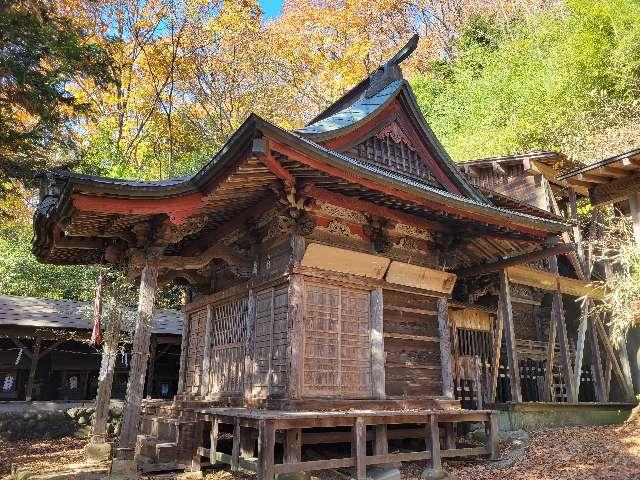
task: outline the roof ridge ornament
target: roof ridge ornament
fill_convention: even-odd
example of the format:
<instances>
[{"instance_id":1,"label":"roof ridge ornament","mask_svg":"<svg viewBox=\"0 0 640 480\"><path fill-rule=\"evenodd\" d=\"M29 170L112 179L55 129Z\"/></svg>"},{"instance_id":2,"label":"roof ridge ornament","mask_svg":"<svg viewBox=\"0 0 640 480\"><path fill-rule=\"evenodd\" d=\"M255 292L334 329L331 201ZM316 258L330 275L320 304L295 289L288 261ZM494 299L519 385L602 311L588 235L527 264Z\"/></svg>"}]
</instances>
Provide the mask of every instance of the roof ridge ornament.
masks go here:
<instances>
[{"instance_id":1,"label":"roof ridge ornament","mask_svg":"<svg viewBox=\"0 0 640 480\"><path fill-rule=\"evenodd\" d=\"M404 79L399 64L411 55L418 45L419 38L419 34L414 34L404 46L389 60L385 64L380 66L376 71L372 73L370 77L369 86L364 93L364 97L369 98L381 91L385 87L394 81Z\"/></svg>"}]
</instances>

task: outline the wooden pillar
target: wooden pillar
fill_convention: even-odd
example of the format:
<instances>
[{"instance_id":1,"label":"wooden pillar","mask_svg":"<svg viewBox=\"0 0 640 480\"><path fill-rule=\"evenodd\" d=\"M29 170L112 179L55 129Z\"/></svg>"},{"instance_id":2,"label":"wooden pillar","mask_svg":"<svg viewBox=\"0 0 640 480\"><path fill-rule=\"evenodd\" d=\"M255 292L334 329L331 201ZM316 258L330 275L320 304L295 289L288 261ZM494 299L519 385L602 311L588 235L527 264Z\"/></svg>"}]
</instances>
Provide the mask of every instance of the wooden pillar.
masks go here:
<instances>
[{"instance_id":1,"label":"wooden pillar","mask_svg":"<svg viewBox=\"0 0 640 480\"><path fill-rule=\"evenodd\" d=\"M631 218L633 227L633 231L634 237L636 243L640 248L640 192L633 192L629 197L629 202Z\"/></svg>"},{"instance_id":2,"label":"wooden pillar","mask_svg":"<svg viewBox=\"0 0 640 480\"><path fill-rule=\"evenodd\" d=\"M522 399L518 359L515 340L515 330L510 292L510 286L507 272L504 270L500 272L500 297L499 301L504 325L504 332L506 343L506 349L509 368L512 401L516 403L521 403Z\"/></svg>"},{"instance_id":3,"label":"wooden pillar","mask_svg":"<svg viewBox=\"0 0 640 480\"><path fill-rule=\"evenodd\" d=\"M353 429L353 446L352 450L355 455L356 475L356 480L366 480L366 425L363 417L356 417Z\"/></svg>"},{"instance_id":4,"label":"wooden pillar","mask_svg":"<svg viewBox=\"0 0 640 480\"><path fill-rule=\"evenodd\" d=\"M448 314L448 306L446 298L439 298L437 302L438 320L438 326L441 363L442 383L443 396L453 399L454 395L453 375L450 332Z\"/></svg>"},{"instance_id":5,"label":"wooden pillar","mask_svg":"<svg viewBox=\"0 0 640 480\"><path fill-rule=\"evenodd\" d=\"M553 320L556 324L556 334L560 350L564 384L566 389L569 403L577 403L577 393L574 387L573 369L571 364L567 331L564 313L562 294L558 283L556 290L553 293L553 301L552 314ZM551 274L558 275L558 270L557 257L553 256L548 259Z\"/></svg>"},{"instance_id":6,"label":"wooden pillar","mask_svg":"<svg viewBox=\"0 0 640 480\"><path fill-rule=\"evenodd\" d=\"M437 418L435 415L430 415L426 425L425 440L427 451L430 451L431 455L431 468L435 471L442 470L439 428Z\"/></svg>"},{"instance_id":7,"label":"wooden pillar","mask_svg":"<svg viewBox=\"0 0 640 480\"><path fill-rule=\"evenodd\" d=\"M289 278L288 301L288 319L291 334L290 349L289 395L291 399L298 399L302 396L303 382L303 357L304 335L304 280L301 274L291 274Z\"/></svg>"},{"instance_id":8,"label":"wooden pillar","mask_svg":"<svg viewBox=\"0 0 640 480\"><path fill-rule=\"evenodd\" d=\"M546 360L546 369L544 382L543 397L544 401L552 402L554 401L553 382L553 369L555 361L556 333L556 324L554 317L553 309L555 308L555 300L552 308L552 313L549 325L549 333Z\"/></svg>"},{"instance_id":9,"label":"wooden pillar","mask_svg":"<svg viewBox=\"0 0 640 480\"><path fill-rule=\"evenodd\" d=\"M288 429L285 432L284 455L283 457L284 463L297 463L301 462L302 456L302 429L296 428Z\"/></svg>"},{"instance_id":10,"label":"wooden pillar","mask_svg":"<svg viewBox=\"0 0 640 480\"><path fill-rule=\"evenodd\" d=\"M497 382L498 383L501 354L501 350L503 330L503 316L502 309L498 308L497 314L494 321L493 330L493 341L492 345L493 361L491 368L491 380L489 396L489 402L494 403L496 398Z\"/></svg>"},{"instance_id":11,"label":"wooden pillar","mask_svg":"<svg viewBox=\"0 0 640 480\"><path fill-rule=\"evenodd\" d=\"M457 427L455 423L451 422L447 422L445 425L445 445L446 449L455 449L456 445L457 433L456 434Z\"/></svg>"},{"instance_id":12,"label":"wooden pillar","mask_svg":"<svg viewBox=\"0 0 640 480\"><path fill-rule=\"evenodd\" d=\"M33 396L33 390L35 378L37 372L37 368L40 356L40 352L41 344L42 340L40 336L36 336L33 345L30 358L31 362L29 374L26 388L25 399L27 401L31 401Z\"/></svg>"},{"instance_id":13,"label":"wooden pillar","mask_svg":"<svg viewBox=\"0 0 640 480\"><path fill-rule=\"evenodd\" d=\"M216 464L217 458L216 451L217 453L217 444L218 438L219 422L217 417L214 417L211 422L210 439L210 446L209 459L212 466Z\"/></svg>"},{"instance_id":14,"label":"wooden pillar","mask_svg":"<svg viewBox=\"0 0 640 480\"><path fill-rule=\"evenodd\" d=\"M258 454L258 465L257 480L274 480L274 457L275 435L275 429L272 421L263 419L259 421Z\"/></svg>"},{"instance_id":15,"label":"wooden pillar","mask_svg":"<svg viewBox=\"0 0 640 480\"><path fill-rule=\"evenodd\" d=\"M95 418L92 429L92 443L102 443L105 441L111 394L117 354L120 337L123 312L118 306L112 305L107 316L109 322L106 329L102 349L101 363L98 381L99 381L95 404Z\"/></svg>"},{"instance_id":16,"label":"wooden pillar","mask_svg":"<svg viewBox=\"0 0 640 480\"><path fill-rule=\"evenodd\" d=\"M241 430L240 422L240 418L235 419L233 434L232 444L231 467L231 471L239 471L240 444Z\"/></svg>"},{"instance_id":17,"label":"wooden pillar","mask_svg":"<svg viewBox=\"0 0 640 480\"><path fill-rule=\"evenodd\" d=\"M210 384L211 370L211 351L212 337L213 309L212 305L207 305L207 314L205 328L205 334L203 354L203 365L201 374L200 391L200 395L206 399L209 394L211 386Z\"/></svg>"},{"instance_id":18,"label":"wooden pillar","mask_svg":"<svg viewBox=\"0 0 640 480\"><path fill-rule=\"evenodd\" d=\"M203 446L203 432L204 428L203 421L196 420L195 431L194 435L195 443L195 451L189 470L191 472L201 472L201 464L202 460L199 447Z\"/></svg>"},{"instance_id":19,"label":"wooden pillar","mask_svg":"<svg viewBox=\"0 0 640 480\"><path fill-rule=\"evenodd\" d=\"M486 446L489 451L489 456L490 460L498 460L499 456L499 437L498 433L499 427L497 414L495 412L490 414L489 421L485 422L485 428L486 432L487 442Z\"/></svg>"},{"instance_id":20,"label":"wooden pillar","mask_svg":"<svg viewBox=\"0 0 640 480\"><path fill-rule=\"evenodd\" d=\"M152 336L150 342L150 350L147 370L146 377L146 394L147 398L153 398L153 385L155 370L155 364L157 349L157 341L156 337Z\"/></svg>"},{"instance_id":21,"label":"wooden pillar","mask_svg":"<svg viewBox=\"0 0 640 480\"><path fill-rule=\"evenodd\" d=\"M605 378L602 364L597 329L593 315L588 318L590 338L591 352L592 371L594 379L596 398L597 402L607 402L607 396L605 384Z\"/></svg>"},{"instance_id":22,"label":"wooden pillar","mask_svg":"<svg viewBox=\"0 0 640 480\"><path fill-rule=\"evenodd\" d=\"M387 425L383 424L375 425L374 450L374 455L384 455L388 454L388 440Z\"/></svg>"},{"instance_id":23,"label":"wooden pillar","mask_svg":"<svg viewBox=\"0 0 640 480\"><path fill-rule=\"evenodd\" d=\"M253 347L254 349L254 334L256 315L257 296L255 290L251 289L248 293L247 313L245 323L247 333L246 337L245 346L244 371L243 383L245 401L251 398L252 394L254 357Z\"/></svg>"},{"instance_id":24,"label":"wooden pillar","mask_svg":"<svg viewBox=\"0 0 640 480\"><path fill-rule=\"evenodd\" d=\"M147 259L147 262L142 270L139 292L137 319L132 349L132 355L130 367L119 441L118 454L118 459L132 459L137 435L147 362L152 325L153 312L158 273L158 264Z\"/></svg>"},{"instance_id":25,"label":"wooden pillar","mask_svg":"<svg viewBox=\"0 0 640 480\"><path fill-rule=\"evenodd\" d=\"M370 334L371 346L372 378L373 394L376 399L386 399L385 380L385 359L383 329L383 292L382 288L376 288L371 293L370 309L371 321L371 330Z\"/></svg>"},{"instance_id":26,"label":"wooden pillar","mask_svg":"<svg viewBox=\"0 0 640 480\"><path fill-rule=\"evenodd\" d=\"M183 321L182 329L180 358L178 378L177 395L182 395L184 392L187 364L188 346L188 340L190 328L190 318L183 308L182 315L182 323Z\"/></svg>"}]
</instances>

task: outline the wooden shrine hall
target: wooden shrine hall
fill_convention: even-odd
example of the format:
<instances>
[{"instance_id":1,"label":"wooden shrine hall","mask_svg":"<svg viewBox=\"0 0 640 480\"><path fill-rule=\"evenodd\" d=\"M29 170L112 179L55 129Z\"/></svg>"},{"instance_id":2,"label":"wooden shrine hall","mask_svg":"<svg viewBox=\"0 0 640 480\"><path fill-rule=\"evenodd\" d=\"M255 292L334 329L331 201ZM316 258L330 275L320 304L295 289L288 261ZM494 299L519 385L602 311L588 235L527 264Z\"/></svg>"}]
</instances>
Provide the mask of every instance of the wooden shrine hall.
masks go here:
<instances>
[{"instance_id":1,"label":"wooden shrine hall","mask_svg":"<svg viewBox=\"0 0 640 480\"><path fill-rule=\"evenodd\" d=\"M512 197L483 193L452 161L421 114L409 84L404 80L399 64L416 48L416 36L400 52L300 130L286 131L252 114L209 163L192 177L143 183L54 171L44 176L35 220L33 251L40 261L61 264L86 264L104 261L125 266L140 281L139 320L136 329L126 408L118 448L118 458L150 458L157 467L197 469L218 462L257 471L258 478L271 480L275 475L353 467L358 480L366 478L368 470L412 460L430 459L430 470L441 470L441 458L498 453L496 412L481 409L482 397L491 402L500 383L514 401L522 400L516 329L532 326L514 321L512 279L545 284L557 306L562 293L592 294L587 281L560 275L576 252L575 245L564 240L572 226L565 218ZM154 292L158 283L180 278L189 283L191 292L185 311L178 393L172 403L141 402ZM573 378L565 318L557 308L552 323L559 348L550 348L551 364L560 364L565 380ZM488 388L476 396L473 410L462 408L456 387L466 371L478 376L478 364L487 365ZM468 446L456 440L455 425L468 422L486 422L487 446ZM349 442L352 449L340 458L311 456L307 446ZM390 453L389 443L411 435L418 439L411 453ZM566 381L569 401L578 401L570 380Z\"/></svg>"}]
</instances>

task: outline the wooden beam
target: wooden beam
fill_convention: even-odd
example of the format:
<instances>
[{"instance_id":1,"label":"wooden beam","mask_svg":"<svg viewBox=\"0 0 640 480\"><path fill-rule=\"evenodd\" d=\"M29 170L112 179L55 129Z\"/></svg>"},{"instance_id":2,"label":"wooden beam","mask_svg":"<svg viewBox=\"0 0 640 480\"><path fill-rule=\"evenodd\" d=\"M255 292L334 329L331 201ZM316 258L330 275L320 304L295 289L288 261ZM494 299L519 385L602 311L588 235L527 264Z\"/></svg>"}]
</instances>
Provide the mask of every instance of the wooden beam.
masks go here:
<instances>
[{"instance_id":1,"label":"wooden beam","mask_svg":"<svg viewBox=\"0 0 640 480\"><path fill-rule=\"evenodd\" d=\"M454 399L453 371L451 349L450 326L448 316L448 307L446 298L440 298L437 300L438 314L438 326L441 364L442 384L442 394L447 398Z\"/></svg>"},{"instance_id":2,"label":"wooden beam","mask_svg":"<svg viewBox=\"0 0 640 480\"><path fill-rule=\"evenodd\" d=\"M593 313L588 317L590 339L592 372L595 386L596 401L601 402L607 402L607 396L605 384L605 378L599 344L597 328L595 324L594 314Z\"/></svg>"},{"instance_id":3,"label":"wooden beam","mask_svg":"<svg viewBox=\"0 0 640 480\"><path fill-rule=\"evenodd\" d=\"M597 185L590 189L590 198L592 206L595 207L620 201L627 199L632 193L640 191L640 175L636 172L634 175L611 181L605 184Z\"/></svg>"},{"instance_id":4,"label":"wooden beam","mask_svg":"<svg viewBox=\"0 0 640 480\"><path fill-rule=\"evenodd\" d=\"M384 347L383 316L384 307L383 306L383 289L379 287L371 291L370 298L370 307L371 327L370 331L371 353L371 369L373 393L374 397L382 400L386 398L385 387L385 356Z\"/></svg>"},{"instance_id":5,"label":"wooden beam","mask_svg":"<svg viewBox=\"0 0 640 480\"><path fill-rule=\"evenodd\" d=\"M602 300L604 296L604 291L600 288L593 285L589 282L562 276L526 266L519 265L507 268L510 280L515 283L553 292L557 289L558 283L562 293L578 297L582 297L586 296L594 300Z\"/></svg>"},{"instance_id":6,"label":"wooden beam","mask_svg":"<svg viewBox=\"0 0 640 480\"><path fill-rule=\"evenodd\" d=\"M577 393L575 390L573 380L573 371L570 358L567 329L565 319L562 295L558 281L557 287L553 294L553 299L552 316L556 322L557 332L557 336L560 349L563 373L563 379L567 392L570 403L577 403ZM557 276L558 272L557 257L552 257L548 260L551 273Z\"/></svg>"},{"instance_id":7,"label":"wooden beam","mask_svg":"<svg viewBox=\"0 0 640 480\"><path fill-rule=\"evenodd\" d=\"M236 417L234 425L232 443L231 468L232 471L239 471L240 446L241 430L240 419Z\"/></svg>"},{"instance_id":8,"label":"wooden beam","mask_svg":"<svg viewBox=\"0 0 640 480\"><path fill-rule=\"evenodd\" d=\"M219 244L211 246L197 256L160 256L158 260L158 265L160 268L174 270L197 270L207 265L214 259L220 259L231 265L249 265L245 257L238 254L232 247Z\"/></svg>"},{"instance_id":9,"label":"wooden beam","mask_svg":"<svg viewBox=\"0 0 640 480\"><path fill-rule=\"evenodd\" d=\"M177 197L148 199L117 198L82 194L72 194L72 205L79 210L86 212L113 214L132 215L166 214L169 218L170 222L174 224L182 224L201 207L203 196L199 193Z\"/></svg>"},{"instance_id":10,"label":"wooden beam","mask_svg":"<svg viewBox=\"0 0 640 480\"><path fill-rule=\"evenodd\" d=\"M600 318L596 316L595 321L595 325L601 341L605 348L607 355L611 362L611 365L625 396L625 401L633 401L633 397L634 397L632 388L630 389L617 358L613 347Z\"/></svg>"},{"instance_id":11,"label":"wooden beam","mask_svg":"<svg viewBox=\"0 0 640 480\"><path fill-rule=\"evenodd\" d=\"M301 187L301 192L318 200L337 206L369 214L428 231L451 232L449 227L441 223L425 219L402 212L354 197L352 197L330 191L314 185L309 182Z\"/></svg>"},{"instance_id":12,"label":"wooden beam","mask_svg":"<svg viewBox=\"0 0 640 480\"><path fill-rule=\"evenodd\" d=\"M132 350L131 361L127 386L125 407L123 411L121 430L118 447L118 458L125 460L132 458L134 450L138 429L144 384L148 357L158 273L158 267L153 258L148 258L142 271L139 292L137 317Z\"/></svg>"},{"instance_id":13,"label":"wooden beam","mask_svg":"<svg viewBox=\"0 0 640 480\"><path fill-rule=\"evenodd\" d=\"M546 368L544 380L543 395L544 401L553 402L555 401L553 389L553 369L555 361L555 353L557 324L554 319L553 310L552 313L551 320L549 324L549 335L547 344L546 361Z\"/></svg>"},{"instance_id":14,"label":"wooden beam","mask_svg":"<svg viewBox=\"0 0 640 480\"><path fill-rule=\"evenodd\" d=\"M456 271L458 278L463 278L482 275L500 271L508 267L528 263L558 255L569 253L575 251L576 246L573 242L566 244L562 244L528 253L503 259L495 262L462 269Z\"/></svg>"},{"instance_id":15,"label":"wooden beam","mask_svg":"<svg viewBox=\"0 0 640 480\"><path fill-rule=\"evenodd\" d=\"M271 153L272 152L268 152L264 157L259 157L261 162L275 175L289 185L295 185L296 181L295 177L289 173Z\"/></svg>"},{"instance_id":16,"label":"wooden beam","mask_svg":"<svg viewBox=\"0 0 640 480\"><path fill-rule=\"evenodd\" d=\"M216 454L217 448L218 437L219 427L219 422L217 417L214 417L211 421L210 438L210 442L209 459L212 466L216 464L217 458Z\"/></svg>"},{"instance_id":17,"label":"wooden beam","mask_svg":"<svg viewBox=\"0 0 640 480\"><path fill-rule=\"evenodd\" d=\"M442 470L440 443L439 427L436 415L429 415L428 423L426 425L426 435L425 440L426 446L426 450L431 453L431 470L438 471Z\"/></svg>"},{"instance_id":18,"label":"wooden beam","mask_svg":"<svg viewBox=\"0 0 640 480\"><path fill-rule=\"evenodd\" d=\"M518 403L522 403L522 397L520 383L520 378L519 365L516 347L515 336L515 327L511 299L509 278L507 272L504 270L500 272L500 295L499 300L504 322L504 331L506 342L506 347L509 369L511 392L512 401Z\"/></svg>"}]
</instances>

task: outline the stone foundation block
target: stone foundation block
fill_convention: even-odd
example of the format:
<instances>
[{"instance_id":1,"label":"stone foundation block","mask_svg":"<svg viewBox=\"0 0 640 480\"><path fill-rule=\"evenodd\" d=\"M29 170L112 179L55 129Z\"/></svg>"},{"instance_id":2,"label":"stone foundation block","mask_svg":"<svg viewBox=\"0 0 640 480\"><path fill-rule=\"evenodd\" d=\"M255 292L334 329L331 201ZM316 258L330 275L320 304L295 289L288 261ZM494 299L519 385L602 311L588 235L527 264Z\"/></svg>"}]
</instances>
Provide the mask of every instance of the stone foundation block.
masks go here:
<instances>
[{"instance_id":1,"label":"stone foundation block","mask_svg":"<svg viewBox=\"0 0 640 480\"><path fill-rule=\"evenodd\" d=\"M113 452L113 447L112 443L105 442L103 443L90 443L86 445L84 450L86 462L90 462L97 463L109 461L111 460Z\"/></svg>"}]
</instances>

